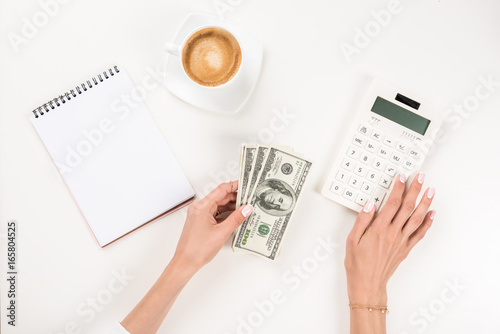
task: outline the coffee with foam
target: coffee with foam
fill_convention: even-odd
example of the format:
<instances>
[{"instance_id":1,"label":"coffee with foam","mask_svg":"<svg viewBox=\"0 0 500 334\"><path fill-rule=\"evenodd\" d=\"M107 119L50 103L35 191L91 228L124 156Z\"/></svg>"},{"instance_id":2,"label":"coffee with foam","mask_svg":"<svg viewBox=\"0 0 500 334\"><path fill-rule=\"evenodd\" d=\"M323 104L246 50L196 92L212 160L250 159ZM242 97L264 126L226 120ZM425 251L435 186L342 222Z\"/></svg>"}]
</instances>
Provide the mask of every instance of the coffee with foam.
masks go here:
<instances>
[{"instance_id":1,"label":"coffee with foam","mask_svg":"<svg viewBox=\"0 0 500 334\"><path fill-rule=\"evenodd\" d=\"M204 86L213 87L219 86L224 84L231 80L237 73L241 64L242 56L241 49L235 37L230 33L224 29L213 27L202 29L194 33L186 42L182 52L182 61L185 71L190 78L197 83Z\"/></svg>"}]
</instances>

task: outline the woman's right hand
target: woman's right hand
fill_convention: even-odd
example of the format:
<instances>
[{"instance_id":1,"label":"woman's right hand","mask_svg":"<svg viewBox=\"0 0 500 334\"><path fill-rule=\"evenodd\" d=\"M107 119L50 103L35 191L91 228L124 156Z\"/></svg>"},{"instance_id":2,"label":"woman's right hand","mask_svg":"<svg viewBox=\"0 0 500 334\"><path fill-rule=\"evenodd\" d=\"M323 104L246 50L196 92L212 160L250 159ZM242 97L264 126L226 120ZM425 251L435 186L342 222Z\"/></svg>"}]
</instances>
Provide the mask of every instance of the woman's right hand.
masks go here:
<instances>
[{"instance_id":1,"label":"woman's right hand","mask_svg":"<svg viewBox=\"0 0 500 334\"><path fill-rule=\"evenodd\" d=\"M347 239L345 265L347 275L348 293L350 303L355 304L383 306L387 304L386 286L389 280L399 265L407 256L412 249L424 236L431 225L435 215L435 211L428 211L433 199L435 190L428 187L415 210L416 201L424 183L425 174L420 173L414 179L407 193L404 195L406 176L402 174L396 177L394 186L389 198L379 214L374 221L375 211L373 202L367 202L357 219Z\"/></svg>"}]
</instances>

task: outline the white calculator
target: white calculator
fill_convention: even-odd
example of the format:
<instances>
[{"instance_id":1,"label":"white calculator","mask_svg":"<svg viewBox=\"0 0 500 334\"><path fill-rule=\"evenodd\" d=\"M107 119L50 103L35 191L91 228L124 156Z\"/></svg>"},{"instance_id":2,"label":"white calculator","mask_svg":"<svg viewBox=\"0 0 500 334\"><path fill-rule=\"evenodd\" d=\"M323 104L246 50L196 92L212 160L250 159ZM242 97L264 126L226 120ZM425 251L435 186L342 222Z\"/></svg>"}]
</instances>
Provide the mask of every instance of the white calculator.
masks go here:
<instances>
[{"instance_id":1,"label":"white calculator","mask_svg":"<svg viewBox=\"0 0 500 334\"><path fill-rule=\"evenodd\" d=\"M344 143L332 167L327 180L322 189L322 195L358 212L362 209L365 203L369 200L373 201L378 211L386 201L394 183L394 179L398 174L405 173L410 180L413 175L419 172L421 166L445 115L444 111L439 110L427 102L395 87L379 80L374 80Z\"/></svg>"}]
</instances>

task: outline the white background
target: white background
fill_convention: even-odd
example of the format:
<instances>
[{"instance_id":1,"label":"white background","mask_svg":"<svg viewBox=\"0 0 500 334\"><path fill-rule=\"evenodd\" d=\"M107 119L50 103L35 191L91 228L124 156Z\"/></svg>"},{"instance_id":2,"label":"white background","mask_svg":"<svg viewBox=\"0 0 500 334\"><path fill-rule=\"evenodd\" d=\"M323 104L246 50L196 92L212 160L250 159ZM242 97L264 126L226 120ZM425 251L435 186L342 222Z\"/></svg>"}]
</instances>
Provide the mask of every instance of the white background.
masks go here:
<instances>
[{"instance_id":1,"label":"white background","mask_svg":"<svg viewBox=\"0 0 500 334\"><path fill-rule=\"evenodd\" d=\"M290 145L316 162L278 260L271 263L252 256L233 254L228 243L212 263L200 271L180 295L159 333L237 333L239 319L260 321L255 303L269 298L273 290L281 290L286 298L254 328L239 333L347 333L349 312L343 263L345 240L356 214L318 194L358 104L373 77L391 82L429 100L445 110L472 100L481 76L500 82L499 2L494 0L470 1L459 0L425 1L401 0L401 10L349 63L340 48L341 42L352 44L356 32L374 19L369 12L387 8L388 1L219 0L231 8L223 16L253 31L263 41L265 49L261 76L251 99L238 115L225 116L206 113L181 101L161 86L147 94L145 102L198 195L203 196L213 183L238 178L231 164L239 160L239 144L250 141L269 142L265 134L277 109L296 115L281 131L274 131L272 143ZM42 10L38 1L0 1L0 111L0 198L2 303L5 303L5 234L7 219L18 220L18 327L6 326L5 304L1 308L2 333L102 333L126 315L152 285L172 256L185 219L185 210L166 217L104 249L97 248L79 212L27 117L37 106L116 63L125 67L137 86L148 75L147 68L161 67L165 60L163 44L172 40L184 17L192 11L218 15L214 0L72 1L59 7L58 12L16 51L9 41L9 33L21 34L24 18L30 19ZM438 212L433 227L392 278L389 287L388 333L500 333L499 246L499 128L500 86L467 115L450 114L444 127L445 135L425 163L426 185L438 189L433 207ZM104 300L115 270L135 277L110 299ZM314 267L314 252L320 238L339 244L328 258ZM282 278L292 279L291 267L304 265L311 271L297 286ZM106 302L91 316L88 301L97 297ZM466 286L456 295L447 290L447 281Z\"/></svg>"}]
</instances>

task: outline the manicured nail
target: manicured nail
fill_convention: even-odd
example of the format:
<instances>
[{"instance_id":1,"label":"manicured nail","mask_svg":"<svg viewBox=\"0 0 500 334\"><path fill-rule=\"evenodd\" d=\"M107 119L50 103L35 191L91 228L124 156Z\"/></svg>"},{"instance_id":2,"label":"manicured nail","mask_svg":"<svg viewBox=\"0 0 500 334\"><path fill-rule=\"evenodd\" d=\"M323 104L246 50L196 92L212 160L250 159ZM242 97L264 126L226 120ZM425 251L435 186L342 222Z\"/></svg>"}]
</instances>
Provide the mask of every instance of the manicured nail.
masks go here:
<instances>
[{"instance_id":1,"label":"manicured nail","mask_svg":"<svg viewBox=\"0 0 500 334\"><path fill-rule=\"evenodd\" d=\"M252 205L248 204L242 209L241 214L246 218L252 213L254 209Z\"/></svg>"},{"instance_id":2,"label":"manicured nail","mask_svg":"<svg viewBox=\"0 0 500 334\"><path fill-rule=\"evenodd\" d=\"M434 220L435 214L436 216L436 212L434 209L433 212L432 210L429 218L432 220Z\"/></svg>"},{"instance_id":3,"label":"manicured nail","mask_svg":"<svg viewBox=\"0 0 500 334\"><path fill-rule=\"evenodd\" d=\"M368 200L364 206L363 209L363 211L367 213L371 212L374 206L374 203L370 200Z\"/></svg>"},{"instance_id":4,"label":"manicured nail","mask_svg":"<svg viewBox=\"0 0 500 334\"><path fill-rule=\"evenodd\" d=\"M421 184L423 184L425 179L425 173L419 173L418 176L418 182Z\"/></svg>"},{"instance_id":5,"label":"manicured nail","mask_svg":"<svg viewBox=\"0 0 500 334\"><path fill-rule=\"evenodd\" d=\"M400 175L400 181L403 183L405 183L407 178L405 174L403 173L401 174Z\"/></svg>"},{"instance_id":6,"label":"manicured nail","mask_svg":"<svg viewBox=\"0 0 500 334\"><path fill-rule=\"evenodd\" d=\"M427 193L427 197L430 199L431 197L432 199L435 193L435 189L433 188L429 188Z\"/></svg>"}]
</instances>

